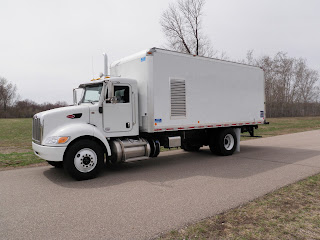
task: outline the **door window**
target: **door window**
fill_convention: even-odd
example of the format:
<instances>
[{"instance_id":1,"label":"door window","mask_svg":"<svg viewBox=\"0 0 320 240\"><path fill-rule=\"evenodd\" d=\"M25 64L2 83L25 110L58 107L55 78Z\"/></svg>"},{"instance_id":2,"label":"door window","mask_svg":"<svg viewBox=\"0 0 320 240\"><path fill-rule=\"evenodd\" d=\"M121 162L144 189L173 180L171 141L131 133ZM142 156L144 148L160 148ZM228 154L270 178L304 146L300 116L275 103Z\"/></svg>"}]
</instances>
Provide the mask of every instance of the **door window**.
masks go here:
<instances>
[{"instance_id":1,"label":"door window","mask_svg":"<svg viewBox=\"0 0 320 240\"><path fill-rule=\"evenodd\" d=\"M117 103L129 103L130 101L129 86L114 86L114 96L116 97L117 101ZM108 95L107 93L106 99L108 99Z\"/></svg>"}]
</instances>

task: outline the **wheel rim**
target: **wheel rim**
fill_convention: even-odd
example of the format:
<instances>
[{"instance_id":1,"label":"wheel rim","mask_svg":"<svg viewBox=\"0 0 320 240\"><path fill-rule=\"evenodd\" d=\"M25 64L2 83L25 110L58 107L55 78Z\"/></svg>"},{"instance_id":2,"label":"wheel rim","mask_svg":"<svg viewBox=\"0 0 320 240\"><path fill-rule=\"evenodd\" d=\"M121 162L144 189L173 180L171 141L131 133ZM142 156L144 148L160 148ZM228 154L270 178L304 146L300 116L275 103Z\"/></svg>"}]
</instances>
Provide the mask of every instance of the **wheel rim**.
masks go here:
<instances>
[{"instance_id":1,"label":"wheel rim","mask_svg":"<svg viewBox=\"0 0 320 240\"><path fill-rule=\"evenodd\" d=\"M81 172L86 173L91 171L96 167L97 163L97 156L95 152L91 149L87 148L83 149L82 149L77 152L74 158L74 164L77 170Z\"/></svg>"},{"instance_id":2,"label":"wheel rim","mask_svg":"<svg viewBox=\"0 0 320 240\"><path fill-rule=\"evenodd\" d=\"M234 139L232 135L231 134L227 134L224 138L224 147L226 150L230 150L233 149L234 145Z\"/></svg>"}]
</instances>

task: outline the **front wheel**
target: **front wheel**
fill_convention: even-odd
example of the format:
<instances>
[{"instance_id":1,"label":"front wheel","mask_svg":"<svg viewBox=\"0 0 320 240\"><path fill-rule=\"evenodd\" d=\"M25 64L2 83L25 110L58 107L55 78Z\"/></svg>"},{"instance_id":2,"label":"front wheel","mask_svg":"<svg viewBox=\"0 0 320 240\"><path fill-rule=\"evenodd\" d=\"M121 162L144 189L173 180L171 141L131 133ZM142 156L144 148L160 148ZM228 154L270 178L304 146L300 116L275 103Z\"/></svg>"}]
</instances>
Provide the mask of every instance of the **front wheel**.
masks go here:
<instances>
[{"instance_id":1,"label":"front wheel","mask_svg":"<svg viewBox=\"0 0 320 240\"><path fill-rule=\"evenodd\" d=\"M67 173L71 175L74 179L79 180L84 180L91 179L97 176L103 165L104 161L104 153L102 149L99 144L93 141L89 140L82 140L77 142L70 146L65 155L64 160L64 167Z\"/></svg>"}]
</instances>

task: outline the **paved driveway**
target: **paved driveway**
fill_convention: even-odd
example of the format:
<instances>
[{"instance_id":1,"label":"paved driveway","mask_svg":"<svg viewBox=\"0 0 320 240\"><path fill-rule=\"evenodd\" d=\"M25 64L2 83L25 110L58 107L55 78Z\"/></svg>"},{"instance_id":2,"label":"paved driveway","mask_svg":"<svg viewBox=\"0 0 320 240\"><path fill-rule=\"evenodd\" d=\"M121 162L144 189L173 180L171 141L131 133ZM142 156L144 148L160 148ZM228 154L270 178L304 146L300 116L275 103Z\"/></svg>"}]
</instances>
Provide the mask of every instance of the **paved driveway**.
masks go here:
<instances>
[{"instance_id":1,"label":"paved driveway","mask_svg":"<svg viewBox=\"0 0 320 240\"><path fill-rule=\"evenodd\" d=\"M302 133L252 140L241 143L241 152L228 157L220 157L212 155L208 149L204 149L197 153L188 153L180 150L162 153L158 158L127 164L119 170L106 170L96 179L88 181L77 182L66 176L62 170L47 166L4 171L0 171L0 239L148 239L154 237L158 234L210 216L239 205L295 181L320 172L320 131L312 131Z\"/></svg>"}]
</instances>

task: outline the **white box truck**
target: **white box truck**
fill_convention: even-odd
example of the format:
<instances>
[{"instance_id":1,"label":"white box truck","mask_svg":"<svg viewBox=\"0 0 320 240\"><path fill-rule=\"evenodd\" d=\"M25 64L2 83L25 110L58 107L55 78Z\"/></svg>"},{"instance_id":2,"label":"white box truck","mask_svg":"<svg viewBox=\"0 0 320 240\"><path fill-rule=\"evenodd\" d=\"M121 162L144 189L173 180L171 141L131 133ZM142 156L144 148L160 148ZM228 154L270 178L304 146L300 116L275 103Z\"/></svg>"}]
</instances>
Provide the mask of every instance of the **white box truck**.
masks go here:
<instances>
[{"instance_id":1,"label":"white box truck","mask_svg":"<svg viewBox=\"0 0 320 240\"><path fill-rule=\"evenodd\" d=\"M33 119L33 148L36 155L46 160L55 167L63 167L74 178L78 180L90 179L96 176L104 164L115 165L125 162L144 159L158 156L161 146L168 148L180 147L187 151L198 151L201 146L209 146L212 152L221 155L230 155L240 150L240 132L248 132L252 135L258 125L266 123L265 114L264 71L258 67L170 51L156 48L152 48L122 59L111 64L111 71L109 76L106 54L105 73L101 77L80 85L74 92L74 106L65 107L42 112L35 115Z\"/></svg>"}]
</instances>

